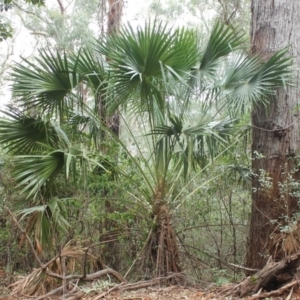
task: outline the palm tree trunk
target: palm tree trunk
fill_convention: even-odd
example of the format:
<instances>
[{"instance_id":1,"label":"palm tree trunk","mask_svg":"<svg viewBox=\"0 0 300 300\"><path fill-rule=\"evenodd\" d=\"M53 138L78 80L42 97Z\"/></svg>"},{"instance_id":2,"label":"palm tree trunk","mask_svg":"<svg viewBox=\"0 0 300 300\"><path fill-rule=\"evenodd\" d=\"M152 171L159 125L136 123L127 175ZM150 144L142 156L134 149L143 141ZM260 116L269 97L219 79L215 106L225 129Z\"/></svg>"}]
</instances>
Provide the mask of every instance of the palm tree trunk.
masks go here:
<instances>
[{"instance_id":1,"label":"palm tree trunk","mask_svg":"<svg viewBox=\"0 0 300 300\"><path fill-rule=\"evenodd\" d=\"M179 258L179 251L176 236L172 225L171 216L168 208L166 204L161 204L153 209L155 219L157 220L156 229L153 234L150 247L153 260L156 262L155 267L155 277L161 277L165 276L169 273L179 273L181 270Z\"/></svg>"},{"instance_id":2,"label":"palm tree trunk","mask_svg":"<svg viewBox=\"0 0 300 300\"><path fill-rule=\"evenodd\" d=\"M297 81L295 87L282 88L277 90L275 95L269 98L270 102L268 106L260 105L254 107L252 114L253 133L252 140L252 152L253 156L252 167L254 173L252 184L253 189L252 200L252 208L246 265L251 268L262 268L270 255L279 260L286 254L284 250L284 240L280 238L280 228L288 224L298 208L298 198L293 194L295 186L292 181L299 182L299 173L296 160L300 152L300 135L298 101L300 95ZM287 0L278 1L264 0L252 0L252 52L261 54L263 58L267 59L277 50L290 45L290 54L294 57L295 75L299 77L300 58L298 54L300 47L300 15L296 12L300 12L300 2Z\"/></svg>"},{"instance_id":3,"label":"palm tree trunk","mask_svg":"<svg viewBox=\"0 0 300 300\"><path fill-rule=\"evenodd\" d=\"M147 278L156 277L164 277L171 273L177 273L181 272L179 250L176 235L173 229L172 220L168 205L159 197L164 193L157 193L154 202L152 210L152 215L153 225L145 246L141 261L141 268L146 276Z\"/></svg>"}]
</instances>

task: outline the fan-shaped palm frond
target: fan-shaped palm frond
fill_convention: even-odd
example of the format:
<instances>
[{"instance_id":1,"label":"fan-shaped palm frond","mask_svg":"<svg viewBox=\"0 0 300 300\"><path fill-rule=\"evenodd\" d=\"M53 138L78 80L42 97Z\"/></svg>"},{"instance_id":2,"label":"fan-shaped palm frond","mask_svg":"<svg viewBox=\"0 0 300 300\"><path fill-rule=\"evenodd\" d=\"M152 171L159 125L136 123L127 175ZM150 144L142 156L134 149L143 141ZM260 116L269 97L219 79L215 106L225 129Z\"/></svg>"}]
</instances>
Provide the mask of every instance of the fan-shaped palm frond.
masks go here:
<instances>
[{"instance_id":1,"label":"fan-shaped palm frond","mask_svg":"<svg viewBox=\"0 0 300 300\"><path fill-rule=\"evenodd\" d=\"M62 231L66 233L70 225L69 224L65 217L65 213L63 200L60 200L56 198L52 198L47 204L43 205L36 206L24 209L17 211L17 214L21 216L21 220L25 218L27 222L26 230L29 236L31 232L34 232L36 247L38 254L42 252L44 247L51 248L50 237L59 232Z\"/></svg>"},{"instance_id":2,"label":"fan-shaped palm frond","mask_svg":"<svg viewBox=\"0 0 300 300\"><path fill-rule=\"evenodd\" d=\"M266 62L262 62L260 58L256 56L248 58L243 55L239 56L233 60L230 60L229 68L225 69L224 76L221 82L219 82L219 86L222 90L220 98L225 95L225 99L224 100L231 111L235 112L235 114L250 110L253 106L259 102L264 102L268 101L268 96L275 93L275 88L286 85L287 79L291 74L291 66L292 62L291 58L286 56L287 52L287 48L277 52L269 58Z\"/></svg>"},{"instance_id":3,"label":"fan-shaped palm frond","mask_svg":"<svg viewBox=\"0 0 300 300\"><path fill-rule=\"evenodd\" d=\"M236 120L227 117L218 121L204 120L193 126L189 125L184 126L181 118L174 116L169 117L171 125L164 125L155 127L151 132L152 134L161 136L156 145L155 158L157 169L160 169L160 173L166 173L166 168L172 165L171 160L175 158L176 163L180 168L184 167L184 177L186 178L190 171L198 165L204 167L209 160L213 160L216 155L226 148L231 136L234 132L234 127L233 125Z\"/></svg>"},{"instance_id":4,"label":"fan-shaped palm frond","mask_svg":"<svg viewBox=\"0 0 300 300\"><path fill-rule=\"evenodd\" d=\"M177 30L173 31L160 23L156 22L152 25L147 23L144 28L140 28L136 31L129 25L122 30L119 35L110 37L109 36L106 42L101 41L95 46L96 50L108 57L110 66L109 79L111 88L108 92L109 97L109 105L112 110L125 103L131 103L134 107L138 107L139 111L147 111L153 117L165 111L166 105L165 99L166 89L165 85L168 80L163 77L166 72L173 77L181 78L187 75L190 69L196 65L198 52L196 42L196 36L194 32L186 30Z\"/></svg>"},{"instance_id":5,"label":"fan-shaped palm frond","mask_svg":"<svg viewBox=\"0 0 300 300\"><path fill-rule=\"evenodd\" d=\"M98 147L103 139L101 133L100 129L105 130L103 125L97 117L93 114L85 114L78 112L77 112L70 118L68 124L72 126L74 130L74 132L86 133L88 137L94 141L94 145L99 149L99 147Z\"/></svg>"},{"instance_id":6,"label":"fan-shaped palm frond","mask_svg":"<svg viewBox=\"0 0 300 300\"><path fill-rule=\"evenodd\" d=\"M103 57L96 52L92 52L91 50L87 49L82 49L78 54L74 54L70 55L70 64L78 73L82 75L84 81L92 90L96 99L99 93L104 93L104 88L106 85L107 76L106 63Z\"/></svg>"},{"instance_id":7,"label":"fan-shaped palm frond","mask_svg":"<svg viewBox=\"0 0 300 300\"><path fill-rule=\"evenodd\" d=\"M41 109L50 113L55 113L62 117L65 112L66 101L64 101L66 96L72 92L72 91L82 79L82 75L78 73L76 59L71 65L66 55L58 52L54 53L45 51L40 51L40 57L36 59L36 63L31 63L28 59L23 59L23 63L18 64L13 68L12 79L14 82L12 89L14 98L19 100L22 104L29 108ZM26 67L24 63L28 65Z\"/></svg>"},{"instance_id":8,"label":"fan-shaped palm frond","mask_svg":"<svg viewBox=\"0 0 300 300\"><path fill-rule=\"evenodd\" d=\"M43 188L50 188L52 181L59 172L63 169L64 165L64 153L56 151L51 153L48 155L32 155L16 156L14 159L15 168L14 166L14 176L16 181L18 182L18 186L22 188L21 193L26 193L27 198L33 197L34 198L38 197L40 193Z\"/></svg>"},{"instance_id":9,"label":"fan-shaped palm frond","mask_svg":"<svg viewBox=\"0 0 300 300\"><path fill-rule=\"evenodd\" d=\"M18 184L21 189L21 194L25 194L27 199L31 198L35 199L39 197L45 198L45 194L49 200L55 194L55 190L54 186L56 178L59 174L64 174L65 178L68 181L71 177L76 185L79 179L84 183L86 182L87 174L91 164L99 166L104 170L107 170L101 164L89 158L86 150L82 148L78 148L70 146L66 150L61 149L57 150L45 145L45 147L48 151L48 154L40 155L23 155L15 156L13 160L14 164L14 170L13 175Z\"/></svg>"},{"instance_id":10,"label":"fan-shaped palm frond","mask_svg":"<svg viewBox=\"0 0 300 300\"><path fill-rule=\"evenodd\" d=\"M200 62L199 66L193 73L194 76L202 81L204 77L215 78L218 72L219 66L219 59L227 56L233 52L241 48L245 40L243 34L236 29L230 26L225 26L221 22L217 22L213 28L206 46L200 58Z\"/></svg>"},{"instance_id":11,"label":"fan-shaped palm frond","mask_svg":"<svg viewBox=\"0 0 300 300\"><path fill-rule=\"evenodd\" d=\"M16 154L29 154L38 153L46 149L42 144L52 147L58 146L59 141L66 145L68 144L68 140L66 136L59 126L48 120L39 116L35 117L32 117L17 109L12 107L10 107L8 111L1 111L10 119L2 118L0 120L0 142L5 144L4 149L6 148L9 152Z\"/></svg>"}]
</instances>

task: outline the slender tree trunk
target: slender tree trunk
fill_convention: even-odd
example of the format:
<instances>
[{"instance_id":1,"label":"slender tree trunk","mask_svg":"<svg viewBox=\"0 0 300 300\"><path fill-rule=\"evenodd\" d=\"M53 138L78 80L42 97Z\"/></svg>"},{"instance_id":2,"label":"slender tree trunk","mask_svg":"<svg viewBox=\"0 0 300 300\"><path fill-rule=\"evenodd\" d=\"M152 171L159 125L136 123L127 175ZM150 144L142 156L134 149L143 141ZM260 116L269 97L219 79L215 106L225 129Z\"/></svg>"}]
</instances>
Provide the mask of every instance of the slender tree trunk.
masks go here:
<instances>
[{"instance_id":1,"label":"slender tree trunk","mask_svg":"<svg viewBox=\"0 0 300 300\"><path fill-rule=\"evenodd\" d=\"M111 35L116 34L119 32L121 24L121 20L123 8L123 0L109 0L108 25L108 34ZM120 116L117 110L113 115L108 117L107 119L107 123L111 131L117 136L119 136L120 120Z\"/></svg>"},{"instance_id":2,"label":"slender tree trunk","mask_svg":"<svg viewBox=\"0 0 300 300\"><path fill-rule=\"evenodd\" d=\"M123 9L123 0L108 0L107 28L107 34L109 35L118 34L121 25L121 21ZM98 102L98 112L99 116L104 124L106 124L109 129L117 136L119 136L120 121L120 117L118 112L116 111L113 115L109 116L107 114L107 105L105 96L100 95ZM103 130L101 134L101 139L105 139L105 134Z\"/></svg>"},{"instance_id":3,"label":"slender tree trunk","mask_svg":"<svg viewBox=\"0 0 300 300\"><path fill-rule=\"evenodd\" d=\"M103 232L101 236L101 240L114 240L106 245L108 246L107 251L104 251L103 258L105 262L115 269L119 269L121 264L121 253L122 253L119 241L115 238L120 236L122 233L116 222L114 222L108 218L103 219ZM120 29L123 5L123 0L108 0L107 31L108 35L118 34ZM103 124L105 124L118 138L119 134L120 122L120 117L117 111L112 115L110 117L107 113L107 104L105 95L99 95L98 100L98 114ZM116 207L114 203L109 199L105 199L105 211L108 215L114 211ZM100 134L101 135L100 148L104 153L108 151L107 147L104 142L107 137L103 129ZM109 193L114 193L108 189L104 189L103 196L109 198ZM111 180L115 180L112 176ZM112 255L113 252L116 255ZM116 159L117 161L117 154Z\"/></svg>"},{"instance_id":4,"label":"slender tree trunk","mask_svg":"<svg viewBox=\"0 0 300 300\"><path fill-rule=\"evenodd\" d=\"M292 195L293 189L291 182L293 180L299 181L299 173L296 160L300 150L300 136L298 103L300 94L297 89L300 63L300 57L298 53L300 49L300 1L282 0L252 0L252 22L251 26L252 50L253 54L261 54L263 59L267 59L276 51L288 46L290 53L294 58L295 76L295 87L282 88L277 90L275 95L271 97L269 105L259 105L253 108L252 117L253 132L252 143L252 168L254 173L252 184L252 210L246 262L247 267L254 268L262 268L270 254L276 259L282 258L286 253L284 246L284 240L280 238L280 226L285 226L296 212L298 199Z\"/></svg>"},{"instance_id":5,"label":"slender tree trunk","mask_svg":"<svg viewBox=\"0 0 300 300\"><path fill-rule=\"evenodd\" d=\"M108 23L108 34L111 34L118 33L120 29L122 13L123 9L123 0L108 0L109 4Z\"/></svg>"}]
</instances>

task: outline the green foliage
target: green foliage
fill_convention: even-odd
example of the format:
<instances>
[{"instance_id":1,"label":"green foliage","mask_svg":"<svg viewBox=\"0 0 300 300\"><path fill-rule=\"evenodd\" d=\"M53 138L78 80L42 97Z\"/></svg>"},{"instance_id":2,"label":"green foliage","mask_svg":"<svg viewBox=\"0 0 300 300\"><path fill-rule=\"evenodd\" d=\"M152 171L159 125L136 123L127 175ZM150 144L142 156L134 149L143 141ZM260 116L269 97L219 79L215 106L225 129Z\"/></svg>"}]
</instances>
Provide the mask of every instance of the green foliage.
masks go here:
<instances>
[{"instance_id":1,"label":"green foliage","mask_svg":"<svg viewBox=\"0 0 300 300\"><path fill-rule=\"evenodd\" d=\"M56 48L60 50L72 51L92 42L94 38L98 33L94 24L100 22L98 18L98 1L94 0L86 1L74 0L72 5L62 2L62 7L58 6L57 3L47 3L43 6L36 6L20 5L22 9L31 12L27 15L22 12L20 12L23 16L22 20L23 24L33 35L39 44L39 48Z\"/></svg>"},{"instance_id":2,"label":"green foliage","mask_svg":"<svg viewBox=\"0 0 300 300\"><path fill-rule=\"evenodd\" d=\"M1 42L7 39L12 37L13 35L13 30L10 24L4 20L0 18L0 42Z\"/></svg>"},{"instance_id":3,"label":"green foliage","mask_svg":"<svg viewBox=\"0 0 300 300\"><path fill-rule=\"evenodd\" d=\"M47 248L48 251L55 247L55 244L53 245L50 244L51 239L57 232L62 230L65 235L70 225L65 218L65 206L58 199L52 198L46 205L42 205L28 208L17 211L17 215L21 215L20 221L25 218L29 217L27 221L27 231L29 235L33 231L35 231L35 241L39 244L35 247L39 250L42 251L43 248Z\"/></svg>"},{"instance_id":4,"label":"green foliage","mask_svg":"<svg viewBox=\"0 0 300 300\"><path fill-rule=\"evenodd\" d=\"M9 107L8 111L1 112L9 118L0 118L0 134L1 136L0 141L5 145L3 149L9 148L9 152L20 154L37 153L43 149L41 142L52 147L57 146L60 135L59 127L54 125L50 120L43 119L40 117L35 118L25 114L16 108Z\"/></svg>"},{"instance_id":5,"label":"green foliage","mask_svg":"<svg viewBox=\"0 0 300 300\"><path fill-rule=\"evenodd\" d=\"M173 32L167 26L155 21L154 26L147 22L143 30L136 31L129 25L121 30L120 34L115 36L109 36L106 41L99 41L95 46L96 50L108 57L110 62L109 87L114 89L108 89L109 103L110 112L122 105L130 99L135 99L128 103L134 106L140 112L149 112L153 120L159 117L166 110L165 96L161 91L168 87L165 85L167 78L172 77L183 79L191 68L195 66L198 53L195 32L184 30L177 30Z\"/></svg>"},{"instance_id":6,"label":"green foliage","mask_svg":"<svg viewBox=\"0 0 300 300\"><path fill-rule=\"evenodd\" d=\"M14 4L12 0L4 0L4 3L2 0L0 3L0 42L13 37L13 28L8 20L5 19L2 15L3 12L7 12L10 9L12 9ZM26 3L39 6L43 6L45 5L45 1L43 0L25 0Z\"/></svg>"},{"instance_id":7,"label":"green foliage","mask_svg":"<svg viewBox=\"0 0 300 300\"><path fill-rule=\"evenodd\" d=\"M156 224L155 206L163 204L169 207L180 232L191 231L183 243L195 248L189 254L198 256L198 262L210 255L219 262L229 257L228 250L232 247L236 250L231 257L235 262L242 259L243 253L237 247L242 241L242 229L238 235L236 226L245 226L249 209L244 200L249 195L244 191L249 175L249 164L243 151L242 140L248 133L244 128L244 112L271 93L273 88L284 85L289 77L291 60L285 57L285 51L276 52L267 62L261 62L258 57L249 57L241 51L245 38L233 28L216 22L206 44L198 42L196 32L184 29L171 29L156 20L136 30L130 26L124 27L118 36L111 36L94 43L92 50L83 50L74 53L42 50L34 61L25 59L14 67L11 74L13 82L13 98L22 107L22 111L8 111L0 123L0 141L5 144L6 151L12 154L12 176L15 182L13 202L21 206L18 210L29 232L34 232L40 246L53 238L60 244L59 230L68 231L68 238L89 236L93 242L106 238L104 242L117 239L127 245L124 249L128 256L127 266L135 260ZM121 116L123 128L127 130L125 139L114 135L109 129L106 114L117 112ZM203 238L204 248L198 252L199 235L195 230L202 222L206 227ZM218 274L216 281L225 280L223 274ZM237 185L237 176L245 185ZM220 262L214 266L220 268Z\"/></svg>"},{"instance_id":8,"label":"green foliage","mask_svg":"<svg viewBox=\"0 0 300 300\"><path fill-rule=\"evenodd\" d=\"M62 119L68 102L64 101L66 96L71 93L73 89L77 86L82 79L80 74L78 74L76 60L72 67L69 63L65 53L61 55L57 50L56 54L51 52L41 51L40 54L40 58L37 58L37 64L33 64L24 58L24 62L28 64L28 67L18 64L14 69L12 75L15 83L13 86L13 97L19 98L21 102L29 108L33 107L42 111L42 112L55 113L59 114L60 118ZM73 98L70 96L70 105L73 105Z\"/></svg>"},{"instance_id":9,"label":"green foliage","mask_svg":"<svg viewBox=\"0 0 300 300\"><path fill-rule=\"evenodd\" d=\"M43 6L45 5L45 1L43 0L25 0L26 3L39 6ZM4 0L4 4L6 5L11 4L14 2L11 0Z\"/></svg>"},{"instance_id":10,"label":"green foliage","mask_svg":"<svg viewBox=\"0 0 300 300\"><path fill-rule=\"evenodd\" d=\"M242 29L248 35L250 23L250 0L244 0L235 1L227 0L220 0L216 1L210 0L183 0L179 2L175 0L168 0L164 1L154 0L150 4L150 14L161 20L182 24L189 27L196 28L194 27L200 28L201 33L206 33L210 31L214 20L221 20L224 24L237 26Z\"/></svg>"}]
</instances>

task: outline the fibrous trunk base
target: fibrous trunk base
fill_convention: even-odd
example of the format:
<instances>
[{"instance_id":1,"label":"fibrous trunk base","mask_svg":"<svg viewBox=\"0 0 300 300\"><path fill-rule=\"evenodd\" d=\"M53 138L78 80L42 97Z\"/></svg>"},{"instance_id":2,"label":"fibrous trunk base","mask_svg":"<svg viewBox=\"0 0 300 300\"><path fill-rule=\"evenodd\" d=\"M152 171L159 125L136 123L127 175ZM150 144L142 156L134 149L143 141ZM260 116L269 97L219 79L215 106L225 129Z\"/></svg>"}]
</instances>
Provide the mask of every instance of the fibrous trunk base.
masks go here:
<instances>
[{"instance_id":1,"label":"fibrous trunk base","mask_svg":"<svg viewBox=\"0 0 300 300\"><path fill-rule=\"evenodd\" d=\"M150 236L149 236L145 250L143 254L142 263L142 268L146 275L150 277L162 277L166 276L171 273L177 273L181 272L179 257L179 251L176 236L172 226L171 217L168 209L166 205L159 205L154 211L154 219L156 222Z\"/></svg>"}]
</instances>

